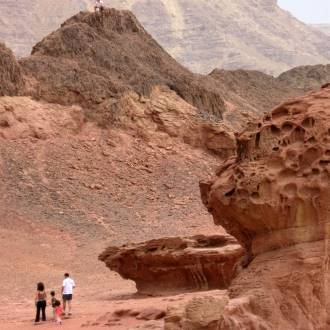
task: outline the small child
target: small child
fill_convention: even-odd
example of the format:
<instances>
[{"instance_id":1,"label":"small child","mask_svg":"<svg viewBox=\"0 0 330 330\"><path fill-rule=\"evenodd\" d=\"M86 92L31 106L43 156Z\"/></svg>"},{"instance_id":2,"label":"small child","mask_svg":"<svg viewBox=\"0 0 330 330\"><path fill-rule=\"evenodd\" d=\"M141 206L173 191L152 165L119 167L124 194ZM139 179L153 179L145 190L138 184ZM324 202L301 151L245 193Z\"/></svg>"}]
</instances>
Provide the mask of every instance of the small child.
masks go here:
<instances>
[{"instance_id":1,"label":"small child","mask_svg":"<svg viewBox=\"0 0 330 330\"><path fill-rule=\"evenodd\" d=\"M57 300L55 296L55 291L51 291L50 294L51 295L51 299L50 303L53 309L53 320L55 323L56 319L56 315L55 311L56 307L56 302Z\"/></svg>"},{"instance_id":2,"label":"small child","mask_svg":"<svg viewBox=\"0 0 330 330\"><path fill-rule=\"evenodd\" d=\"M56 323L59 325L63 324L62 323L61 314L62 316L63 311L61 306L61 302L58 300L57 299L55 303L55 307Z\"/></svg>"}]
</instances>

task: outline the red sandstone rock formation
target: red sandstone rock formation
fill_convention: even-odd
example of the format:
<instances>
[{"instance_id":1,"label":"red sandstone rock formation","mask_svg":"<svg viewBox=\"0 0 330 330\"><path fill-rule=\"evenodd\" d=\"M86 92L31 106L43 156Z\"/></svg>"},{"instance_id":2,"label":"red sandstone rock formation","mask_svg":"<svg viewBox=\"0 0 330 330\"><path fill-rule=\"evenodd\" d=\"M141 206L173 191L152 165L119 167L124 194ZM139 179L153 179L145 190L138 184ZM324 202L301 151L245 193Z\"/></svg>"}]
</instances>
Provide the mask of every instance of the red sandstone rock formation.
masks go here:
<instances>
[{"instance_id":1,"label":"red sandstone rock formation","mask_svg":"<svg viewBox=\"0 0 330 330\"><path fill-rule=\"evenodd\" d=\"M100 260L106 263L107 267L119 273L124 279L131 279L136 282L137 290L142 293L149 294L163 294L201 290L207 290L219 288L227 288L231 281L234 275L235 269L239 259L243 254L243 249L237 244L236 240L227 235L201 236L182 238L178 237L157 239L142 243L119 247L110 247L103 252L99 257Z\"/></svg>"},{"instance_id":2,"label":"red sandstone rock formation","mask_svg":"<svg viewBox=\"0 0 330 330\"><path fill-rule=\"evenodd\" d=\"M233 300L227 305L221 318L221 329L328 329L330 325L330 298L329 255L330 211L329 207L330 189L330 88L325 88L320 91L284 103L249 128L238 137L237 157L229 160L218 170L216 178L211 182L201 184L202 199L213 216L216 224L220 224L245 247L253 259L252 263L235 278L229 292Z\"/></svg>"}]
</instances>

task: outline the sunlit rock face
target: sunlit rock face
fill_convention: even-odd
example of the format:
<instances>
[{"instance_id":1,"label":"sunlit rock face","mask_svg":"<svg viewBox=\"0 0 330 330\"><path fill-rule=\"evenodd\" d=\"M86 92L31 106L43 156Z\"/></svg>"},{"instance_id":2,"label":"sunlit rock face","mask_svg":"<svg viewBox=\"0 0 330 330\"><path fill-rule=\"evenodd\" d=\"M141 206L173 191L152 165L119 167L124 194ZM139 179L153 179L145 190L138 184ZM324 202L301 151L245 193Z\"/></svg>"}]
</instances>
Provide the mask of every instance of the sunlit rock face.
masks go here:
<instances>
[{"instance_id":1,"label":"sunlit rock face","mask_svg":"<svg viewBox=\"0 0 330 330\"><path fill-rule=\"evenodd\" d=\"M237 137L237 156L230 159L217 171L217 175L212 182L201 183L202 198L214 218L215 223L223 226L245 246L252 261L234 281L230 288L231 301L226 308L222 316L222 329L242 329L256 325L271 329L325 329L329 327L329 288L330 185L330 88L325 86L322 90L298 99L289 100L278 107Z\"/></svg>"}]
</instances>

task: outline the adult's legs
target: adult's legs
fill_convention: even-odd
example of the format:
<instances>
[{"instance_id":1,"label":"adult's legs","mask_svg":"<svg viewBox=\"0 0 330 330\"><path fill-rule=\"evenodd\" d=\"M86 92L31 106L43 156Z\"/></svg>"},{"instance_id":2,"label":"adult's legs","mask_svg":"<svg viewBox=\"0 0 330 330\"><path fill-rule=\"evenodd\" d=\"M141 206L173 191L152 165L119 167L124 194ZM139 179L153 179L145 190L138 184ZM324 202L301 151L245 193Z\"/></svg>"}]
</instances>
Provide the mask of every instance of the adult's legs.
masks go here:
<instances>
[{"instance_id":1,"label":"adult's legs","mask_svg":"<svg viewBox=\"0 0 330 330\"><path fill-rule=\"evenodd\" d=\"M35 322L39 322L40 321L40 317L41 307L40 302L37 302L36 307L36 315Z\"/></svg>"},{"instance_id":2,"label":"adult's legs","mask_svg":"<svg viewBox=\"0 0 330 330\"><path fill-rule=\"evenodd\" d=\"M63 296L63 312L65 315L66 309L66 300Z\"/></svg>"},{"instance_id":3,"label":"adult's legs","mask_svg":"<svg viewBox=\"0 0 330 330\"><path fill-rule=\"evenodd\" d=\"M42 310L42 321L46 321L46 301L43 301L42 304L41 308Z\"/></svg>"},{"instance_id":4,"label":"adult's legs","mask_svg":"<svg viewBox=\"0 0 330 330\"><path fill-rule=\"evenodd\" d=\"M70 315L71 313L71 304L72 300L68 300L68 311Z\"/></svg>"}]
</instances>

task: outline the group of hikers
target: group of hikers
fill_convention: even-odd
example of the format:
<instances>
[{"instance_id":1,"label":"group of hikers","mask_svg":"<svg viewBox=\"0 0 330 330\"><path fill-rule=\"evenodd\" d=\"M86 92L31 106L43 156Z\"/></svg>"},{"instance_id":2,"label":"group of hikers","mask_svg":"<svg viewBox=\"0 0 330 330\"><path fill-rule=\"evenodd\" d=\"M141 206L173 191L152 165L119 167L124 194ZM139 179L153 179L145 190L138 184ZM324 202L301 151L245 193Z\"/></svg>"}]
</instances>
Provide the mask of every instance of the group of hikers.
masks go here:
<instances>
[{"instance_id":1,"label":"group of hikers","mask_svg":"<svg viewBox=\"0 0 330 330\"><path fill-rule=\"evenodd\" d=\"M61 325L62 323L62 316L66 315L71 316L71 306L73 295L73 290L75 287L75 283L68 273L65 273L61 291L63 307L60 300L56 298L56 294L54 290L50 292L50 298L49 305L51 305L53 314L53 320L56 324ZM35 324L39 324L40 320L40 315L42 321L46 321L47 294L45 289L45 285L40 281L37 285L37 292L35 297L36 313Z\"/></svg>"}]
</instances>

